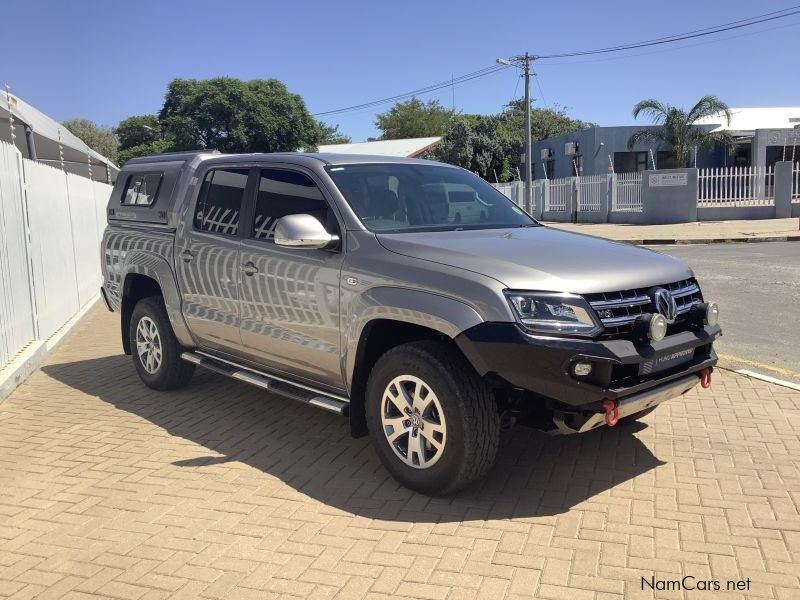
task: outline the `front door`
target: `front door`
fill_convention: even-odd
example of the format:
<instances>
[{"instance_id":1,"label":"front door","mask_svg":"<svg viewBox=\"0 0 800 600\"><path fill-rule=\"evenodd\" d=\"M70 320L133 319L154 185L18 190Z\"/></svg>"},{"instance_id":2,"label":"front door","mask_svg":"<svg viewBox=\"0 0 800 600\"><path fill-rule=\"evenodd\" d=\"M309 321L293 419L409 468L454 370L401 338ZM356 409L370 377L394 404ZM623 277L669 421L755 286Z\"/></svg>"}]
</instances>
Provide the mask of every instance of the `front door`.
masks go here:
<instances>
[{"instance_id":1,"label":"front door","mask_svg":"<svg viewBox=\"0 0 800 600\"><path fill-rule=\"evenodd\" d=\"M240 233L240 218L250 169L218 168L206 172L196 203L192 223L186 223L186 233L176 245L176 262L185 319L198 345L202 348L231 353L242 347L239 332L239 290L241 238Z\"/></svg>"},{"instance_id":2,"label":"front door","mask_svg":"<svg viewBox=\"0 0 800 600\"><path fill-rule=\"evenodd\" d=\"M242 269L240 293L241 335L243 352L248 359L290 376L340 390L344 388L340 359L341 351L339 320L339 284L342 259L342 251L283 248L274 243L274 230L277 219L290 214L312 214L332 233L341 235L335 214L319 187L310 176L299 171L276 168L263 168L258 174L252 224L242 243L241 261Z\"/></svg>"}]
</instances>

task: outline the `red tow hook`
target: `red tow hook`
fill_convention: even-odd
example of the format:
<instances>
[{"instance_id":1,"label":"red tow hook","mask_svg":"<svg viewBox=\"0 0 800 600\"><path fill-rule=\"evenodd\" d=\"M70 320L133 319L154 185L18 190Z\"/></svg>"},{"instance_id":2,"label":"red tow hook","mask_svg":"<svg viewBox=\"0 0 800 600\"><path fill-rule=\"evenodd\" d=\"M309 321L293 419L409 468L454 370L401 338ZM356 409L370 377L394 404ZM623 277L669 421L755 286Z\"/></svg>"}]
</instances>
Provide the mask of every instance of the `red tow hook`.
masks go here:
<instances>
[{"instance_id":1,"label":"red tow hook","mask_svg":"<svg viewBox=\"0 0 800 600\"><path fill-rule=\"evenodd\" d=\"M605 399L602 404L605 411L605 421L607 425L611 426L615 426L618 422L619 418L618 407L618 402L614 400L609 399Z\"/></svg>"},{"instance_id":2,"label":"red tow hook","mask_svg":"<svg viewBox=\"0 0 800 600\"><path fill-rule=\"evenodd\" d=\"M712 368L705 368L700 371L699 375L701 387L707 389L711 387L711 380Z\"/></svg>"}]
</instances>

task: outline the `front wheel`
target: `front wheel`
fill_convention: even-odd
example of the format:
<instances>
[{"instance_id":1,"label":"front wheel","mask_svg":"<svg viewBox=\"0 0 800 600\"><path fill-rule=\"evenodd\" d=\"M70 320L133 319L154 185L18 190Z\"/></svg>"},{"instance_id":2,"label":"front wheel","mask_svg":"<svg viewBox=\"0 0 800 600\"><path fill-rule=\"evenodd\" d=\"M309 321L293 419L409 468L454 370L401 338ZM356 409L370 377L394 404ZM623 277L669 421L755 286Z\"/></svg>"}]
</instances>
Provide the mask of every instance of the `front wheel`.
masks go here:
<instances>
[{"instance_id":1,"label":"front wheel","mask_svg":"<svg viewBox=\"0 0 800 600\"><path fill-rule=\"evenodd\" d=\"M428 495L443 496L454 494L483 476L493 464L497 454L500 432L500 420L492 392L455 350L442 342L424 341L401 345L389 351L378 360L369 377L366 394L366 413L369 433L383 464L396 479L409 488Z\"/></svg>"},{"instance_id":2,"label":"front wheel","mask_svg":"<svg viewBox=\"0 0 800 600\"><path fill-rule=\"evenodd\" d=\"M181 359L180 355L182 350L173 332L162 297L149 297L141 300L135 305L131 318L129 332L133 362L140 377L147 386L157 390L168 390L180 388L188 384L194 372L195 365Z\"/></svg>"}]
</instances>

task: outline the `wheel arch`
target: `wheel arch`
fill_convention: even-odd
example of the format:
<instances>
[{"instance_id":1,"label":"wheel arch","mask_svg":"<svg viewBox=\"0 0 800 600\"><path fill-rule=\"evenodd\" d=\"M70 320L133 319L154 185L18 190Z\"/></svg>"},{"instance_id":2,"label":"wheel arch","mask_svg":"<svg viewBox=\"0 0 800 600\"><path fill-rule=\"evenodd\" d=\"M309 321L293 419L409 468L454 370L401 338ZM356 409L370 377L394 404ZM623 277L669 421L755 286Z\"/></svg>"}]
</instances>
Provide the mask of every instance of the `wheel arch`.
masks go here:
<instances>
[{"instance_id":1,"label":"wheel arch","mask_svg":"<svg viewBox=\"0 0 800 600\"><path fill-rule=\"evenodd\" d=\"M128 257L128 264L123 278L121 300L121 331L123 347L126 354L130 354L130 346L128 338L128 329L133 308L139 300L149 296L159 296L163 298L169 320L178 341L184 346L193 346L193 341L182 315L180 295L170 265L163 257L141 252L132 252Z\"/></svg>"},{"instance_id":2,"label":"wheel arch","mask_svg":"<svg viewBox=\"0 0 800 600\"><path fill-rule=\"evenodd\" d=\"M345 329L343 362L350 398L349 408L351 432L354 437L361 437L367 434L364 406L367 379L376 361L389 349L408 342L426 340L437 340L451 345L460 354L464 355L453 340L458 334L482 322L482 318L476 310L462 301L425 291L386 287L374 288L363 294L353 303L354 307L349 316L350 326Z\"/></svg>"}]
</instances>

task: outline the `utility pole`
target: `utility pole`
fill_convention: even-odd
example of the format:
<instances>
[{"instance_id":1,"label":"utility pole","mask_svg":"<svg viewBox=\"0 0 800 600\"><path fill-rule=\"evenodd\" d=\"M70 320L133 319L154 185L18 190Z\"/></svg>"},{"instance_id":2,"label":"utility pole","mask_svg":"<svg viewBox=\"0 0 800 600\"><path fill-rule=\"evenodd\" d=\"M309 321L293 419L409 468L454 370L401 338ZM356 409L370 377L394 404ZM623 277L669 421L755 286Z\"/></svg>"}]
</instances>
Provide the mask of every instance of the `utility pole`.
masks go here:
<instances>
[{"instance_id":1,"label":"utility pole","mask_svg":"<svg viewBox=\"0 0 800 600\"><path fill-rule=\"evenodd\" d=\"M525 151L524 170L525 174L524 181L524 206L529 207L533 207L532 182L532 152L531 129L531 109L530 84L531 64L537 57L526 52L524 55L513 56L508 59L497 59L497 64L508 65L513 64L523 70L523 74L525 86L524 98L525 110Z\"/></svg>"}]
</instances>

